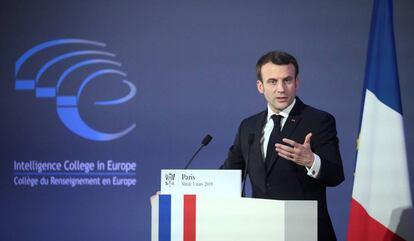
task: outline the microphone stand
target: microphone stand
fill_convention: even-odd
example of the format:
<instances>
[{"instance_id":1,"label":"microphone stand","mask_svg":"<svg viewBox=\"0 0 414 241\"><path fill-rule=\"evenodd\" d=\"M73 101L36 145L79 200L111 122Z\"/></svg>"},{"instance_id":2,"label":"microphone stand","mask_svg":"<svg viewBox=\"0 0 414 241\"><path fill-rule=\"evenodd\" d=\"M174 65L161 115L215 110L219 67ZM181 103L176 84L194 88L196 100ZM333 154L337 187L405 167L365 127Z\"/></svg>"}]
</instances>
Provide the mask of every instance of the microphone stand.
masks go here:
<instances>
[{"instance_id":1,"label":"microphone stand","mask_svg":"<svg viewBox=\"0 0 414 241\"><path fill-rule=\"evenodd\" d=\"M201 145L193 155L190 160L189 160L184 168L185 169L187 169L196 156L201 150L201 149L209 144L212 139L213 138L209 135L206 135L202 141Z\"/></svg>"}]
</instances>

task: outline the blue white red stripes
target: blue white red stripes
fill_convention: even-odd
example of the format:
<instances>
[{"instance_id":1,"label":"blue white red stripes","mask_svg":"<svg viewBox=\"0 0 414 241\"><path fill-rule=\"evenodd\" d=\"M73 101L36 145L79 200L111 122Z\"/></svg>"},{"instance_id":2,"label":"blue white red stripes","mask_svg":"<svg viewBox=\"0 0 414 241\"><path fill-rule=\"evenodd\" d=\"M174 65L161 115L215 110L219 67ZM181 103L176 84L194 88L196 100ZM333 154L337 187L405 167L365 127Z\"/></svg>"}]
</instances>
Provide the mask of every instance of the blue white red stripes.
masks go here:
<instances>
[{"instance_id":1,"label":"blue white red stripes","mask_svg":"<svg viewBox=\"0 0 414 241\"><path fill-rule=\"evenodd\" d=\"M173 197L170 195L159 195L158 208L158 241L196 241L196 195L182 195L184 196L176 195Z\"/></svg>"},{"instance_id":2,"label":"blue white red stripes","mask_svg":"<svg viewBox=\"0 0 414 241\"><path fill-rule=\"evenodd\" d=\"M392 12L392 0L375 0L372 18L363 96L363 100L356 166L348 232L348 241L372 241L377 240L388 241L411 240L412 218L412 205L408 174L407 162L400 92L394 40Z\"/></svg>"}]
</instances>

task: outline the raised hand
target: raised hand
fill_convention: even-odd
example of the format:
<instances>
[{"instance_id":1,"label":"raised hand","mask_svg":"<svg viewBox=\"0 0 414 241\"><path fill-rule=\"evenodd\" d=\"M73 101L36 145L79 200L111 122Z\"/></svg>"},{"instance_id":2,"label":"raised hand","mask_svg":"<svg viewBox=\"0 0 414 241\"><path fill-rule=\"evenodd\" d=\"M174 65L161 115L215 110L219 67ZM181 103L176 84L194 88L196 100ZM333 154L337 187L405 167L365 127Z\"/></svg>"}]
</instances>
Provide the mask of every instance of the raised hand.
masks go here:
<instances>
[{"instance_id":1,"label":"raised hand","mask_svg":"<svg viewBox=\"0 0 414 241\"><path fill-rule=\"evenodd\" d=\"M311 144L310 146L311 141L312 133L308 133L305 138L305 140L303 144L298 143L290 139L284 138L281 140L284 142L290 145L279 144L275 144L275 148L278 155L288 160L290 160L296 163L296 164L310 168L313 164L314 160L314 154L311 149Z\"/></svg>"}]
</instances>

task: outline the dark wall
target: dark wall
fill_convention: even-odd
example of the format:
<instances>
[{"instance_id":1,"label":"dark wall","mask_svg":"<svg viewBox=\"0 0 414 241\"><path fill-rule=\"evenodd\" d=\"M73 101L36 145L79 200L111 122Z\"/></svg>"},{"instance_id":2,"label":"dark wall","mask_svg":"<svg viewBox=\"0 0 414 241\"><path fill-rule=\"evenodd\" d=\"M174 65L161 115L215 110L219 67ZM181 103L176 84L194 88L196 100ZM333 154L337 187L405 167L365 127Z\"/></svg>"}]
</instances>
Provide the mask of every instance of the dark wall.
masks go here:
<instances>
[{"instance_id":1,"label":"dark wall","mask_svg":"<svg viewBox=\"0 0 414 241\"><path fill-rule=\"evenodd\" d=\"M299 95L304 102L332 113L336 118L346 177L345 183L328 191L330 212L339 240L345 240L355 163L355 151L372 3L371 1L108 1L1 1L0 6L0 117L0 240L101 240L150 240L150 195L159 189L160 168L182 168L206 133L210 133L215 139L198 157L192 168L216 168L223 162L241 119L265 109L266 105L263 97L258 94L255 85L255 63L262 54L273 49L285 50L296 56L301 66ZM106 47L99 49L116 54L115 60L123 64L116 67L127 74L126 79L136 86L137 92L134 98L120 105L103 107L94 105L94 101L119 98L129 92L125 85L119 85L119 77L107 76L100 81L91 81L79 100L78 108L83 119L97 129L114 133L136 122L136 127L123 137L110 141L95 141L82 137L65 127L58 115L55 98L36 98L33 91L20 91L15 89L15 78L31 78L44 62L61 53L81 49L81 45L66 45L51 49L30 59L19 76L15 76L15 63L24 52L40 43L63 38L85 39L106 43ZM136 180L136 186L79 186L75 187L54 185L29 187L14 184L14 179L18 174L14 168L15 161L27 162L31 160L54 162L74 161L91 162L112 160L119 163L137 163L137 170L125 176L121 173L103 173L112 176L129 177ZM414 177L413 151L414 139L413 80L414 34L412 30L414 3L410 1L394 1L395 31L411 183ZM43 81L52 85L62 72L80 60L73 59L47 72ZM72 76L62 95L74 94L80 80L97 69L86 69Z\"/></svg>"}]
</instances>

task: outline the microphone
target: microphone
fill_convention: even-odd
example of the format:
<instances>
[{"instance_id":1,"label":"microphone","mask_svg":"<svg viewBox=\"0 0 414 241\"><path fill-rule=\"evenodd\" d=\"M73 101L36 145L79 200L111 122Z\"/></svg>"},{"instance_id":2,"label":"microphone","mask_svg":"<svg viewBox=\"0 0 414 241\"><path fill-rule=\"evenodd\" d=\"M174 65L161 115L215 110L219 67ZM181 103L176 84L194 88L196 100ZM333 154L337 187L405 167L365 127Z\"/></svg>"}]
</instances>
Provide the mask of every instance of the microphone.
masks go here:
<instances>
[{"instance_id":1,"label":"microphone","mask_svg":"<svg viewBox=\"0 0 414 241\"><path fill-rule=\"evenodd\" d=\"M253 144L255 136L253 133L250 133L248 136L248 150L246 159L246 163L243 176L242 193L242 197L244 197L246 179L247 177L248 172L249 156L252 143Z\"/></svg>"},{"instance_id":2,"label":"microphone","mask_svg":"<svg viewBox=\"0 0 414 241\"><path fill-rule=\"evenodd\" d=\"M202 142L202 146L207 146L210 142L212 139L212 135L211 137L208 133L203 139Z\"/></svg>"},{"instance_id":3,"label":"microphone","mask_svg":"<svg viewBox=\"0 0 414 241\"><path fill-rule=\"evenodd\" d=\"M183 168L185 169L189 168L188 167L191 163L195 157L200 151L201 149L209 144L212 139L212 136L208 134L203 138L203 139L201 143L201 145L191 158L187 163L185 167Z\"/></svg>"}]
</instances>

